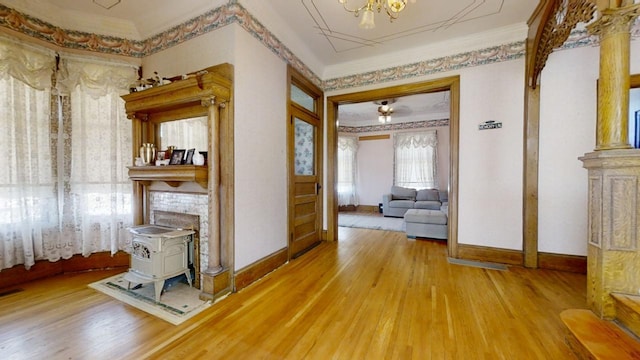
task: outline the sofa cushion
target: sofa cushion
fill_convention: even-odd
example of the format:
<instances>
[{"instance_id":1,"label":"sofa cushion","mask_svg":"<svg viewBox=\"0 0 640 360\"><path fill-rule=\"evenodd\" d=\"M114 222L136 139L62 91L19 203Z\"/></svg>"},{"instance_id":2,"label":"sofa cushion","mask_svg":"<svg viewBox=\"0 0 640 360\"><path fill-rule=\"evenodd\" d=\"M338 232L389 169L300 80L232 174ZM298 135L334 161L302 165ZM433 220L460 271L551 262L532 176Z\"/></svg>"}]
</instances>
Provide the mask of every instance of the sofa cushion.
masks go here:
<instances>
[{"instance_id":1,"label":"sofa cushion","mask_svg":"<svg viewBox=\"0 0 640 360\"><path fill-rule=\"evenodd\" d=\"M441 202L439 201L416 201L413 207L416 209L438 210L440 210L441 206Z\"/></svg>"},{"instance_id":2,"label":"sofa cushion","mask_svg":"<svg viewBox=\"0 0 640 360\"><path fill-rule=\"evenodd\" d=\"M389 207L392 208L401 208L410 209L414 208L414 203L416 203L412 200L393 200L389 202Z\"/></svg>"},{"instance_id":3,"label":"sofa cushion","mask_svg":"<svg viewBox=\"0 0 640 360\"><path fill-rule=\"evenodd\" d=\"M430 210L410 209L405 213L404 218L406 222L430 224L447 225L447 217L443 212L434 210Z\"/></svg>"},{"instance_id":4,"label":"sofa cushion","mask_svg":"<svg viewBox=\"0 0 640 360\"><path fill-rule=\"evenodd\" d=\"M439 190L439 200L444 203L444 202L448 202L448 191L446 190Z\"/></svg>"},{"instance_id":5,"label":"sofa cushion","mask_svg":"<svg viewBox=\"0 0 640 360\"><path fill-rule=\"evenodd\" d=\"M416 198L416 189L400 187L398 186L392 186L391 191L392 199L395 200L415 200Z\"/></svg>"},{"instance_id":6,"label":"sofa cushion","mask_svg":"<svg viewBox=\"0 0 640 360\"><path fill-rule=\"evenodd\" d=\"M439 197L438 190L434 189L422 189L417 191L416 198L417 201L439 201Z\"/></svg>"}]
</instances>

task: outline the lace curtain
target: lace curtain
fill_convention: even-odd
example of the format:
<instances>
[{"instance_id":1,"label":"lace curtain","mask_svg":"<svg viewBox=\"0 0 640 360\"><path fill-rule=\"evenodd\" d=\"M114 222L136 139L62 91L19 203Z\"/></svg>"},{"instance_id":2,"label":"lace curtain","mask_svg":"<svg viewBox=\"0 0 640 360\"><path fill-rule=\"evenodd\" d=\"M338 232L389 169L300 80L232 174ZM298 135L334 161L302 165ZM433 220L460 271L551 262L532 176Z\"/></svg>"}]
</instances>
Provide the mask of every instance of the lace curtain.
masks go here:
<instances>
[{"instance_id":1,"label":"lace curtain","mask_svg":"<svg viewBox=\"0 0 640 360\"><path fill-rule=\"evenodd\" d=\"M394 185L418 189L427 188L437 188L436 156L437 142L437 134L435 130L430 131L405 133L396 133L394 136Z\"/></svg>"},{"instance_id":2,"label":"lace curtain","mask_svg":"<svg viewBox=\"0 0 640 360\"><path fill-rule=\"evenodd\" d=\"M56 246L47 242L48 238L57 241L58 218L57 213L58 206L54 175L54 162L51 157L50 140L50 92L46 90L38 90L10 76L8 79L0 78L0 142L3 146L4 155L3 169L0 173L0 269L11 267L18 264L25 264L28 268L35 263L35 259L43 258L45 253Z\"/></svg>"},{"instance_id":3,"label":"lace curtain","mask_svg":"<svg viewBox=\"0 0 640 360\"><path fill-rule=\"evenodd\" d=\"M337 161L338 169L338 180L337 184L338 198L338 206L349 205L358 205L358 201L356 188L357 170L357 157L358 140L356 137L342 136L338 136L338 157Z\"/></svg>"},{"instance_id":4,"label":"lace curtain","mask_svg":"<svg viewBox=\"0 0 640 360\"><path fill-rule=\"evenodd\" d=\"M63 62L68 77L62 82L70 92L70 114L63 113L63 118L71 117L70 149L65 149L64 154L71 162L69 180L64 196L63 226L65 239L73 239L75 253L80 253L85 256L98 251L109 251L113 253L128 246L129 235L127 230L132 224L132 186L127 174L127 166L131 166L132 142L131 122L126 117L124 102L119 96L127 91L128 85L135 81L135 71L132 67L108 66L104 64L86 63L73 60Z\"/></svg>"},{"instance_id":5,"label":"lace curtain","mask_svg":"<svg viewBox=\"0 0 640 360\"><path fill-rule=\"evenodd\" d=\"M35 89L41 90L50 89L51 85L51 78L55 63L55 53L51 51L30 46L16 41L11 38L0 36L0 78L6 80L12 78L30 86Z\"/></svg>"},{"instance_id":6,"label":"lace curtain","mask_svg":"<svg viewBox=\"0 0 640 360\"><path fill-rule=\"evenodd\" d=\"M0 37L0 140L5 148L5 167L0 176L0 270L23 263L29 269L38 260L54 261L77 254L88 255L93 252L127 249L129 237L125 230L131 223L131 186L126 175L126 166L131 162L131 126L124 113L124 106L120 96L137 77L133 66L110 66L105 63L75 60L60 63L62 71L55 74L60 95L52 95L52 77L56 63L54 54Z\"/></svg>"}]
</instances>

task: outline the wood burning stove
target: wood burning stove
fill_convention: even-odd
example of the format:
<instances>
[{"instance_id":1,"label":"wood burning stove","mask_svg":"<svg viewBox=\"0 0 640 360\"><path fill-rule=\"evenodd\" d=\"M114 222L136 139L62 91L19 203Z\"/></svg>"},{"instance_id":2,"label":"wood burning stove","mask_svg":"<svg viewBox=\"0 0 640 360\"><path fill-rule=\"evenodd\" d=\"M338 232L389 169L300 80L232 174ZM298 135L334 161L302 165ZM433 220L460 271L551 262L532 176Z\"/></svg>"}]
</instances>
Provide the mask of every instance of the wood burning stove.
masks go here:
<instances>
[{"instance_id":1,"label":"wood burning stove","mask_svg":"<svg viewBox=\"0 0 640 360\"><path fill-rule=\"evenodd\" d=\"M141 225L130 228L130 232L133 234L131 260L130 268L124 277L129 283L142 284L154 282L155 300L159 302L165 280L184 274L191 287L192 281L189 266L189 259L193 257L190 249L195 231L179 229L155 225Z\"/></svg>"}]
</instances>

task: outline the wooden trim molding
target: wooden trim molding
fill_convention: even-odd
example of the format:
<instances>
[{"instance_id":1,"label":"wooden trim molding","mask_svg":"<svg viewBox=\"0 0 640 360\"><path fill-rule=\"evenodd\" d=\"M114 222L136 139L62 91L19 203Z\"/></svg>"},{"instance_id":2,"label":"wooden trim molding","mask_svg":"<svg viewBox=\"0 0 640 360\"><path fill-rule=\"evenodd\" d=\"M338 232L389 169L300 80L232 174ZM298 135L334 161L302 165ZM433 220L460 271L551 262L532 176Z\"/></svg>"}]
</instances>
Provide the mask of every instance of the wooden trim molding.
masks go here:
<instances>
[{"instance_id":1,"label":"wooden trim molding","mask_svg":"<svg viewBox=\"0 0 640 360\"><path fill-rule=\"evenodd\" d=\"M326 192L328 241L337 240L338 228L337 222L338 210L336 185L337 181L337 128L336 123L339 104L354 103L378 100L392 97L396 97L449 90L450 94L449 145L450 150L449 169L449 214L448 255L457 258L458 195L459 132L460 98L460 76L452 76L444 78L415 83L394 86L327 97L326 138L327 149L326 166Z\"/></svg>"},{"instance_id":2,"label":"wooden trim molding","mask_svg":"<svg viewBox=\"0 0 640 360\"><path fill-rule=\"evenodd\" d=\"M68 259L62 259L56 262L52 262L45 260L37 261L28 271L22 264L0 271L0 289L15 286L27 282L65 273L114 268L123 268L124 271L129 267L130 261L130 254L120 251L112 256L110 252L102 252L91 254L88 258L81 255L75 255Z\"/></svg>"},{"instance_id":3,"label":"wooden trim molding","mask_svg":"<svg viewBox=\"0 0 640 360\"><path fill-rule=\"evenodd\" d=\"M361 212L378 213L379 211L379 206L373 205L345 205L343 206L339 206L338 208L339 212Z\"/></svg>"},{"instance_id":4,"label":"wooden trim molding","mask_svg":"<svg viewBox=\"0 0 640 360\"><path fill-rule=\"evenodd\" d=\"M485 247L473 245L458 244L458 258L466 260L471 260L521 266L524 264L524 255L522 251L515 250ZM587 270L587 257L585 256L545 253L538 253L538 267L543 269L579 273L586 274Z\"/></svg>"},{"instance_id":5,"label":"wooden trim molding","mask_svg":"<svg viewBox=\"0 0 640 360\"><path fill-rule=\"evenodd\" d=\"M496 248L462 244L458 244L458 254L457 258L467 260L498 263L505 264L522 266L524 260L522 251Z\"/></svg>"},{"instance_id":6,"label":"wooden trim molding","mask_svg":"<svg viewBox=\"0 0 640 360\"><path fill-rule=\"evenodd\" d=\"M255 262L244 268L237 271L235 275L235 291L241 290L270 272L285 264L288 260L288 248L284 248L262 259Z\"/></svg>"},{"instance_id":7,"label":"wooden trim molding","mask_svg":"<svg viewBox=\"0 0 640 360\"><path fill-rule=\"evenodd\" d=\"M390 135L389 134L385 134L383 135L375 135L363 136L359 136L358 139L360 141L377 140L381 140L390 139Z\"/></svg>"},{"instance_id":8,"label":"wooden trim molding","mask_svg":"<svg viewBox=\"0 0 640 360\"><path fill-rule=\"evenodd\" d=\"M539 258L538 262L540 268L551 270L555 270L585 274L587 273L587 256L581 256L546 253L539 253Z\"/></svg>"}]
</instances>

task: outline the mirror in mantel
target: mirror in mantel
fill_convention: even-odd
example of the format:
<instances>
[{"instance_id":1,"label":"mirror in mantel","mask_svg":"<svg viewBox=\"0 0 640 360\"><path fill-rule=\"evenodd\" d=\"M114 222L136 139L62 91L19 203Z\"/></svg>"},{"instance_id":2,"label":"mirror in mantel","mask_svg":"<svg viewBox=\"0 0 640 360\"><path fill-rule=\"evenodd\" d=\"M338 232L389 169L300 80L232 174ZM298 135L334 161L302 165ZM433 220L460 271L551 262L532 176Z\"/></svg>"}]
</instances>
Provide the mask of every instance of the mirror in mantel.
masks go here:
<instances>
[{"instance_id":1,"label":"mirror in mantel","mask_svg":"<svg viewBox=\"0 0 640 360\"><path fill-rule=\"evenodd\" d=\"M164 150L171 146L175 146L176 149L190 149L194 148L199 152L208 150L208 116L199 117L166 122L163 122L160 127L160 140L159 148Z\"/></svg>"}]
</instances>

